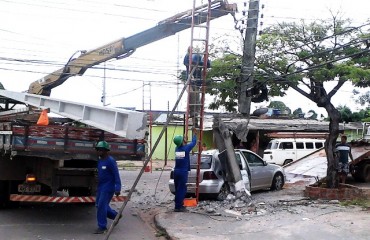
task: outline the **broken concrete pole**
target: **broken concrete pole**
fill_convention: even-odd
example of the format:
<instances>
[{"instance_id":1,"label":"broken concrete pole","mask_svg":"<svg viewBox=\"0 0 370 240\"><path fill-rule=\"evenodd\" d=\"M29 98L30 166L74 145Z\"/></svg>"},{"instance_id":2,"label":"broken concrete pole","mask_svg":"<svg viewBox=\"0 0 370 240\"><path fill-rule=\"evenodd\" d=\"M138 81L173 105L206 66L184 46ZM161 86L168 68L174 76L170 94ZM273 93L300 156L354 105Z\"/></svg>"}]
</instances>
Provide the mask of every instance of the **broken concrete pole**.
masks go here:
<instances>
[{"instance_id":1,"label":"broken concrete pole","mask_svg":"<svg viewBox=\"0 0 370 240\"><path fill-rule=\"evenodd\" d=\"M238 198L246 195L250 196L249 191L245 187L239 167L237 162L231 137L231 133L222 120L215 116L214 121L213 128L216 145L220 153L219 156L222 167L223 166L225 179L229 184L231 192Z\"/></svg>"}]
</instances>

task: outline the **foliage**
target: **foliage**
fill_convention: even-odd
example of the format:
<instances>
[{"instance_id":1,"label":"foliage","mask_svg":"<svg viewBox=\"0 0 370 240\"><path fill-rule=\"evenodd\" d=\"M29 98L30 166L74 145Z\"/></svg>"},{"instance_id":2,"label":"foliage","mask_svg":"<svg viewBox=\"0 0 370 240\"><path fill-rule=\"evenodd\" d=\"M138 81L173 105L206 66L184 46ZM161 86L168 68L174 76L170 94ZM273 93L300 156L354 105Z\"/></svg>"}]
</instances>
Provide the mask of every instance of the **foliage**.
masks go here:
<instances>
[{"instance_id":1,"label":"foliage","mask_svg":"<svg viewBox=\"0 0 370 240\"><path fill-rule=\"evenodd\" d=\"M361 110L358 112L352 112L349 107L345 106L339 106L337 108L341 115L341 121L344 122L348 123L349 122L365 122L369 121L367 120L370 116L370 109L365 109Z\"/></svg>"},{"instance_id":2,"label":"foliage","mask_svg":"<svg viewBox=\"0 0 370 240\"><path fill-rule=\"evenodd\" d=\"M335 158L333 152L339 132L339 124L341 120L341 115L331 102L332 97L336 94L346 81L350 80L355 86L362 87L370 86L370 71L369 67L370 57L369 53L370 49L369 39L370 35L362 33L360 28L353 28L348 21L338 19L334 15L332 21L319 21L308 23L281 23L266 29L257 44L258 52L257 65L264 74L269 85L277 87L281 92L290 87L315 103L319 107L325 108L330 119L329 130L329 135L326 146L326 151L328 160L327 185L332 188L338 186ZM333 81L337 84L333 89L324 89L324 82ZM274 94L274 90L269 93Z\"/></svg>"},{"instance_id":3,"label":"foliage","mask_svg":"<svg viewBox=\"0 0 370 240\"><path fill-rule=\"evenodd\" d=\"M209 106L210 109L219 109L222 105L229 112L236 112L237 108L237 101L234 100L238 98L237 86L237 82L240 76L240 68L241 56L236 55L232 54L227 54L220 58L212 61L212 67L207 75L209 79L213 79L207 87L207 93L214 97L213 102Z\"/></svg>"},{"instance_id":4,"label":"foliage","mask_svg":"<svg viewBox=\"0 0 370 240\"><path fill-rule=\"evenodd\" d=\"M363 33L358 29L349 27L349 21L337 20L334 16L332 22L322 21L307 23L281 23L267 28L257 41L254 81L254 86L268 85L269 96L285 96L286 90L291 87L321 107L338 91L345 81L351 80L355 86L362 87L370 86L369 75L370 77L368 46L369 48L369 35ZM208 91L215 98L210 106L211 109L217 109L223 105L227 111L236 112L242 55L230 51L229 47L224 49L213 47L214 55L218 57L214 61L208 75L213 81ZM336 87L329 92L324 87L324 82L333 81L338 83ZM366 103L366 97L358 102Z\"/></svg>"},{"instance_id":5,"label":"foliage","mask_svg":"<svg viewBox=\"0 0 370 240\"><path fill-rule=\"evenodd\" d=\"M268 107L271 108L282 110L284 110L288 107L285 105L286 104L280 101L271 101Z\"/></svg>"},{"instance_id":6,"label":"foliage","mask_svg":"<svg viewBox=\"0 0 370 240\"><path fill-rule=\"evenodd\" d=\"M356 103L358 103L363 106L364 106L368 105L370 108L370 91L367 91L367 92L361 95L360 94L356 100ZM354 95L356 95L359 93L355 91L354 90Z\"/></svg>"},{"instance_id":7,"label":"foliage","mask_svg":"<svg viewBox=\"0 0 370 240\"><path fill-rule=\"evenodd\" d=\"M311 119L317 119L317 115L318 116L316 112L313 110L309 110L308 113L312 113L312 115L308 118Z\"/></svg>"},{"instance_id":8,"label":"foliage","mask_svg":"<svg viewBox=\"0 0 370 240\"><path fill-rule=\"evenodd\" d=\"M351 26L349 21L339 19L334 15L330 21L298 22L280 23L265 29L263 33L259 38L256 45L256 55L254 77L254 85L268 85L269 96L284 96L287 89L292 88L311 101L315 102L318 107L323 107L327 111L330 121L329 130L330 134L325 147L328 154L328 174L327 179L329 188L338 186L336 175L335 160L333 154L335 143L339 133L339 124L341 120L341 113L335 108L331 102L332 97L336 94L346 81L351 81L355 87L370 87L370 32L366 34L365 29ZM214 98L214 108L226 103L226 110L236 111L238 91L237 92L241 58L238 54L226 52L219 60L210 71L210 76L213 80L212 91L213 96L221 96ZM336 84L334 88L330 89L324 88L324 83L330 81ZM343 117L348 116L348 111L343 108ZM225 69L221 66L225 64Z\"/></svg>"},{"instance_id":9,"label":"foliage","mask_svg":"<svg viewBox=\"0 0 370 240\"><path fill-rule=\"evenodd\" d=\"M302 110L301 108L297 108L297 109L293 111L293 115L296 117L297 117L304 112Z\"/></svg>"}]
</instances>

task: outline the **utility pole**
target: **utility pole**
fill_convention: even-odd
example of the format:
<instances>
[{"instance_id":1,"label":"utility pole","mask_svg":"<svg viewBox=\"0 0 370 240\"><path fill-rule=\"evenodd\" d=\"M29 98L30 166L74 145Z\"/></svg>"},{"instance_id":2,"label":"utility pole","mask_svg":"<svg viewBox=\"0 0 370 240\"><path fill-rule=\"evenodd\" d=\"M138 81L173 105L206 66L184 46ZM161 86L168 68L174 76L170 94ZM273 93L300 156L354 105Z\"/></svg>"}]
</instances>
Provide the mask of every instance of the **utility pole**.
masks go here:
<instances>
[{"instance_id":1,"label":"utility pole","mask_svg":"<svg viewBox=\"0 0 370 240\"><path fill-rule=\"evenodd\" d=\"M240 113L247 117L251 116L250 115L251 103L251 89L253 86L253 72L255 57L255 53L257 32L259 9L259 0L250 0L248 13L247 24L246 32L244 42L244 46L242 64L240 83L240 88L238 105L238 109Z\"/></svg>"}]
</instances>

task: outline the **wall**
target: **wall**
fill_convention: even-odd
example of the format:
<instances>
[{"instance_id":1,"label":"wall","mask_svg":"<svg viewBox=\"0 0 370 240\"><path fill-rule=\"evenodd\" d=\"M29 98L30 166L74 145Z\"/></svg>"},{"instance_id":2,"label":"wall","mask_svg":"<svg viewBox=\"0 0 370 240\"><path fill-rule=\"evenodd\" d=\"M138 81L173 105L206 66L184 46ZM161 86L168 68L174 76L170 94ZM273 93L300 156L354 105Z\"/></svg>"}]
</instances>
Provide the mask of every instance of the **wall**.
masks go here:
<instances>
[{"instance_id":1,"label":"wall","mask_svg":"<svg viewBox=\"0 0 370 240\"><path fill-rule=\"evenodd\" d=\"M162 138L159 143L152 156L153 161L154 160L164 160L165 158L165 152L167 151L168 156L167 154L169 160L174 160L175 145L173 141L174 136L179 135L183 135L183 126L180 126L172 125L167 127L167 149L165 149L165 134L163 134ZM155 125L157 126L152 126L152 147L154 147L154 145L158 138L164 126L160 125ZM206 144L209 150L210 149L211 149L213 145L213 135L212 131L203 131L203 139ZM191 131L189 131L189 137L190 137L189 141L191 141ZM193 151L197 151L197 145L193 150ZM198 139L199 141L199 137L198 135ZM150 140L150 135L149 138Z\"/></svg>"}]
</instances>

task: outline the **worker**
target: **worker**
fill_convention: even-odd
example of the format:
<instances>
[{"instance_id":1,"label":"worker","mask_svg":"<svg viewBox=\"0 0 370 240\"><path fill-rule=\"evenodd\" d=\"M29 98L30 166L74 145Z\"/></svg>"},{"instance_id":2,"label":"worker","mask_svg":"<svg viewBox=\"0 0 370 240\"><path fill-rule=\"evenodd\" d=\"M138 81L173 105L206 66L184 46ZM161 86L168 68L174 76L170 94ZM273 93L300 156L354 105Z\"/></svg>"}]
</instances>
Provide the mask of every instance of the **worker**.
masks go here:
<instances>
[{"instance_id":1,"label":"worker","mask_svg":"<svg viewBox=\"0 0 370 240\"><path fill-rule=\"evenodd\" d=\"M182 212L186 211L186 207L183 206L184 199L186 195L187 189L188 172L190 171L190 152L196 144L197 140L197 134L195 130L193 130L194 136L193 134L192 141L188 144L182 135L175 136L173 140L176 146L175 151L175 161L174 174L175 196L175 205L174 212Z\"/></svg>"},{"instance_id":2,"label":"worker","mask_svg":"<svg viewBox=\"0 0 370 240\"><path fill-rule=\"evenodd\" d=\"M98 234L104 234L107 230L107 218L111 219L115 219L118 213L109 206L111 200L114 195L119 196L121 191L121 182L118 168L115 159L107 153L111 150L109 144L105 141L99 141L95 147L99 157L98 162L98 183L96 201L97 213L97 217L98 229L93 233ZM122 217L120 215L119 219Z\"/></svg>"},{"instance_id":3,"label":"worker","mask_svg":"<svg viewBox=\"0 0 370 240\"><path fill-rule=\"evenodd\" d=\"M338 170L339 182L345 184L346 179L349 172L349 161L348 156L353 162L353 157L351 152L351 148L349 144L347 142L347 136L343 135L341 137L341 142L337 144L336 144L335 148L338 153Z\"/></svg>"},{"instance_id":4,"label":"worker","mask_svg":"<svg viewBox=\"0 0 370 240\"><path fill-rule=\"evenodd\" d=\"M202 75L203 71L204 57L201 56L201 54L192 52L191 65L196 68L193 73L193 76L195 80L195 84L198 86L201 86L202 82ZM187 79L190 72L192 69L188 66L190 65L190 61L189 56L192 48L190 47L188 47L187 53L184 58L183 63L186 67L186 79ZM207 60L207 68L210 68L211 64L208 58Z\"/></svg>"}]
</instances>

